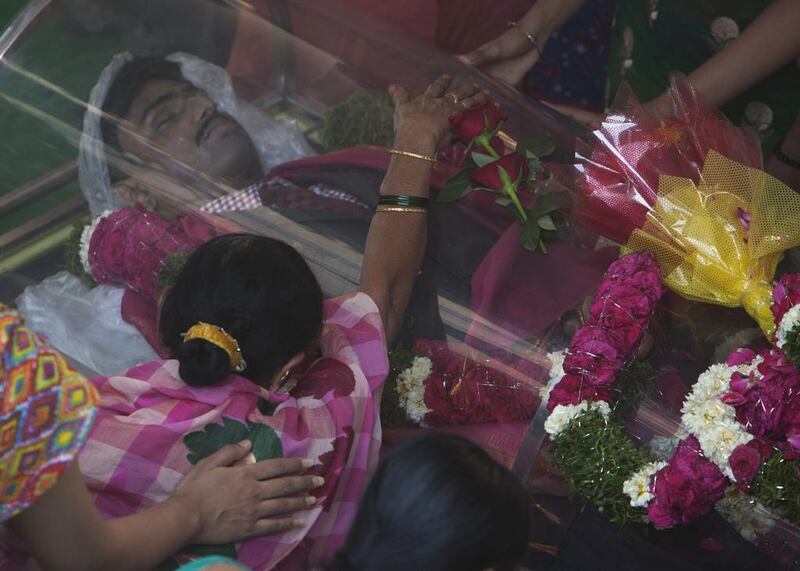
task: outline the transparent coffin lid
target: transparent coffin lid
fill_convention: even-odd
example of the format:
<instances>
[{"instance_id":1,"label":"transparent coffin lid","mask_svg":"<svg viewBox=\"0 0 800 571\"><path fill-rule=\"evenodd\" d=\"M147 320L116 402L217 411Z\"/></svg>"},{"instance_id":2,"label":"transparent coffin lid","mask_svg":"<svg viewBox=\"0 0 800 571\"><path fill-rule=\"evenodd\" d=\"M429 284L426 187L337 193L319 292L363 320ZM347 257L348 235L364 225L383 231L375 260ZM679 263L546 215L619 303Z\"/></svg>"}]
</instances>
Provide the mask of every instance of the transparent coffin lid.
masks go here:
<instances>
[{"instance_id":1,"label":"transparent coffin lid","mask_svg":"<svg viewBox=\"0 0 800 571\"><path fill-rule=\"evenodd\" d=\"M326 117L354 95L368 95L369 105L381 106L381 94L392 81L416 94L443 72L485 85L508 116L504 129L512 139L547 131L555 142L554 162L570 162L578 129L571 122L436 51L409 40L391 28L336 4L310 1L265 2L256 13L244 4L181 0L169 3L77 0L30 3L4 32L0 44L0 115L5 129L0 148L0 302L13 303L26 286L37 286L41 299L19 298L32 320L86 372L117 372L131 363L101 348L113 338L113 327L127 327L118 314L120 291L93 299L85 287L61 274L74 223L138 200L165 218L190 220L192 224L231 227L280 238L295 246L311 264L328 297L356 289L366 232L388 154L379 148L350 147L326 154ZM421 338L449 343L453 353L496 368L531 399L531 417L549 375L548 351L562 348L578 322L578 307L595 286L615 251L596 247L595 236L578 230L547 254L522 252L513 233L512 222L490 196L456 204L433 204L431 218L431 244L404 341L408 345ZM201 137L198 117L190 134L154 127L148 136L128 136L138 107L106 115L118 142L107 146L99 126L97 83L112 77L111 61L123 64L127 55L172 56L193 96L208 96L217 111L234 118L240 139L234 145L223 127L220 147L199 144L214 140L213 123ZM265 181L259 208L200 216L199 209L246 186L242 171L257 170L246 182ZM513 462L527 419L509 434L500 429L493 438ZM356 112L337 129L355 126L373 136L371 123ZM132 359L147 355L148 345L139 337ZM167 124L182 107L156 119ZM115 321L99 311L80 309L102 307L114 314ZM84 336L96 325L103 332L90 339ZM250 153L248 163L230 148ZM521 461L527 473L534 457Z\"/></svg>"}]
</instances>

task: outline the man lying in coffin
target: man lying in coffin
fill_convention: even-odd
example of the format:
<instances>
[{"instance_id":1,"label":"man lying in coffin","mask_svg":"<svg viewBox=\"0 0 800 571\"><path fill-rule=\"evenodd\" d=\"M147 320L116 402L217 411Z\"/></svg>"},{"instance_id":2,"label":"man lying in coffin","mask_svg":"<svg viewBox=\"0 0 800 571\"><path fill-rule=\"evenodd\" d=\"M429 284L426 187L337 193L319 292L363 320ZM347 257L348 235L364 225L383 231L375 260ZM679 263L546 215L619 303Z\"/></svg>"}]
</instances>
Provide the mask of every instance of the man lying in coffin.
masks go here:
<instances>
[{"instance_id":1,"label":"man lying in coffin","mask_svg":"<svg viewBox=\"0 0 800 571\"><path fill-rule=\"evenodd\" d=\"M121 53L107 66L92 92L85 117L80 160L80 182L94 215L137 203L165 215L175 203L213 215L267 207L318 235L345 243L357 252L363 252L370 220L378 202L379 188L391 158L388 149L363 146L318 156L295 126L270 119L263 111L238 97L225 70L192 55L176 54L166 57L133 57ZM498 251L495 245L514 222L505 210L490 203L488 218L495 222L487 225L486 204L440 204L433 200L429 205L429 237L426 258L409 307L409 321L400 339L405 345L418 338L438 339L445 334L438 303L440 294L523 337L534 336L587 294L600 278L610 258L582 245L557 244L551 255L523 251L512 238ZM177 183L157 189L135 176L119 180L109 165L112 156L127 164L139 164ZM209 178L230 192L200 196L181 182L186 174ZM450 89L467 106L485 99L482 91L465 99L464 94L476 92L472 85L455 81ZM498 276L497 264L507 267L505 278L476 294L488 275ZM433 173L433 190L445 183L444 175ZM532 304L530 299L548 299L548 304ZM512 243L513 256L509 256L508 243Z\"/></svg>"}]
</instances>

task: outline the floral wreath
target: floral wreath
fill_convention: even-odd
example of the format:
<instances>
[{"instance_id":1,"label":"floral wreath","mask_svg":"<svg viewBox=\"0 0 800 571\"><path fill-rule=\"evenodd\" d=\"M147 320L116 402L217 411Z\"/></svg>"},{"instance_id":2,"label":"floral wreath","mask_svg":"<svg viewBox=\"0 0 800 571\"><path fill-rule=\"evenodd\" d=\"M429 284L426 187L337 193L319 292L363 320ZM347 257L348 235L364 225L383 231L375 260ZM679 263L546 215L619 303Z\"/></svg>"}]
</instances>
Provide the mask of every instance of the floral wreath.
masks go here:
<instances>
[{"instance_id":1,"label":"floral wreath","mask_svg":"<svg viewBox=\"0 0 800 571\"><path fill-rule=\"evenodd\" d=\"M776 323L775 346L757 353L750 349L736 349L723 364L714 364L700 376L683 404L679 441L668 461L657 461L628 437L622 422L613 412L614 386L634 355L657 301L662 297L661 273L652 255L646 252L626 255L612 264L596 294L587 323L576 333L567 351L551 354L550 381L545 391L549 415L544 426L551 439L555 464L562 470L573 489L618 523L650 521L658 529L689 523L716 507L750 540L773 526L778 516L800 525L800 359L800 274L785 275L774 288L771 310Z\"/></svg>"}]
</instances>

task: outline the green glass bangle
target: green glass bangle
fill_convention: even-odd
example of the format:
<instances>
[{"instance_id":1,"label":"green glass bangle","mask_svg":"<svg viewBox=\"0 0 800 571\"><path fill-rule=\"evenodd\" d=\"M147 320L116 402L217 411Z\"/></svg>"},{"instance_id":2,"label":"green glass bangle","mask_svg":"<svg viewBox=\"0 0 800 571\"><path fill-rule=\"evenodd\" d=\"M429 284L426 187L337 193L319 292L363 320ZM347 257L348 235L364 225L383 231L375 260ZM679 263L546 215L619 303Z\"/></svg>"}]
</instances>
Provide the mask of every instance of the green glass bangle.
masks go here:
<instances>
[{"instance_id":1,"label":"green glass bangle","mask_svg":"<svg viewBox=\"0 0 800 571\"><path fill-rule=\"evenodd\" d=\"M403 206L406 207L417 207L424 208L428 206L429 198L425 197L402 195L382 195L379 199L379 205Z\"/></svg>"}]
</instances>

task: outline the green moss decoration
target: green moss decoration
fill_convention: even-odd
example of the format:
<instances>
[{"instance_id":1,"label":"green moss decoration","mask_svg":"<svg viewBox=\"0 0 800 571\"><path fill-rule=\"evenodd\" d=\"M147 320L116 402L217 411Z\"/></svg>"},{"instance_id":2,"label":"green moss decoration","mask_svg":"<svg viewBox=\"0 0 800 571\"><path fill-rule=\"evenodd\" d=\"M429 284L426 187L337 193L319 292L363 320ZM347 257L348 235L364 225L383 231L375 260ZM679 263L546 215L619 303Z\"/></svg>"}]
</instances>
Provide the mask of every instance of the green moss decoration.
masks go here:
<instances>
[{"instance_id":1,"label":"green moss decoration","mask_svg":"<svg viewBox=\"0 0 800 571\"><path fill-rule=\"evenodd\" d=\"M800 326L797 326L787 333L787 334L785 343L781 349L788 359L800 370Z\"/></svg>"},{"instance_id":2,"label":"green moss decoration","mask_svg":"<svg viewBox=\"0 0 800 571\"><path fill-rule=\"evenodd\" d=\"M400 345L390 352L389 356L390 370L385 382L381 403L381 422L384 427L398 428L415 427L416 425L409 420L404 409L400 405L397 387L397 380L400 373L412 365L415 355Z\"/></svg>"},{"instance_id":3,"label":"green moss decoration","mask_svg":"<svg viewBox=\"0 0 800 571\"><path fill-rule=\"evenodd\" d=\"M393 139L393 107L390 97L386 93L374 91L367 91L354 94L341 103L332 108L325 119L321 135L321 141L325 153L360 145L373 145L385 147L391 146Z\"/></svg>"},{"instance_id":4,"label":"green moss decoration","mask_svg":"<svg viewBox=\"0 0 800 571\"><path fill-rule=\"evenodd\" d=\"M80 258L80 245L82 233L86 226L91 223L89 219L82 219L74 223L70 234L64 246L64 269L77 277L88 286L92 288L97 285L91 276L85 271Z\"/></svg>"},{"instance_id":5,"label":"green moss decoration","mask_svg":"<svg viewBox=\"0 0 800 571\"><path fill-rule=\"evenodd\" d=\"M786 460L781 453L776 453L769 459L763 463L751 485L751 494L767 507L775 510L784 516L790 521L795 522L800 521L800 480L797 476L800 472L800 463Z\"/></svg>"},{"instance_id":6,"label":"green moss decoration","mask_svg":"<svg viewBox=\"0 0 800 571\"><path fill-rule=\"evenodd\" d=\"M616 524L645 523L647 515L643 509L632 507L629 498L622 491L624 482L636 471L651 460L646 451L635 444L625 432L623 426L612 419L606 420L598 410L589 410L574 419L562 433L553 439L553 456L555 464L566 476L572 490L587 500Z\"/></svg>"}]
</instances>

